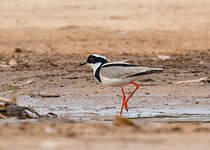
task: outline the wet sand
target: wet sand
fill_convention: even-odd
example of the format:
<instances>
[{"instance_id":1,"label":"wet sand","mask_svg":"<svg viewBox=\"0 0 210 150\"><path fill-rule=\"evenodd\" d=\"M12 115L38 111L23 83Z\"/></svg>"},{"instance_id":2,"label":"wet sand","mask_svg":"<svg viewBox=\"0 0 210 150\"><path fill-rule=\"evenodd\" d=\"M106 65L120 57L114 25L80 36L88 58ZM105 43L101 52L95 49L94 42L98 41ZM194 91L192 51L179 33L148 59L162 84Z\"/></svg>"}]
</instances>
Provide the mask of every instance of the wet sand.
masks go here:
<instances>
[{"instance_id":1,"label":"wet sand","mask_svg":"<svg viewBox=\"0 0 210 150\"><path fill-rule=\"evenodd\" d=\"M19 120L13 117L6 120L0 120L0 149L65 149L70 148L85 149L135 149L139 148L154 149L178 149L205 149L209 148L210 89L209 79L195 83L178 84L174 82L198 79L210 76L210 59L209 9L210 3L206 0L198 1L166 1L160 2L155 0L149 1L134 1L130 3L126 1L79 1L59 1L55 0L51 1L32 0L9 1L3 0L0 6L0 20L4 23L0 23L0 96L9 98L12 92L11 85L15 83L18 87L18 105L32 107L41 114L46 114L50 112L57 114L58 118L44 119L33 119ZM123 114L136 125L132 126L127 125L117 126L115 117L119 114L122 98L120 88L107 87L102 85L94 79L91 69L86 66L82 67L77 66L85 60L90 53L97 53L105 55L109 61L125 61L143 66L164 68L164 72L160 74L147 75L139 79L140 88L128 103L129 111ZM135 88L131 85L125 87L127 95ZM10 67L9 63L13 59L17 62L17 66ZM169 60L162 60L160 55L170 56ZM56 97L49 97L45 95L51 95Z\"/></svg>"}]
</instances>

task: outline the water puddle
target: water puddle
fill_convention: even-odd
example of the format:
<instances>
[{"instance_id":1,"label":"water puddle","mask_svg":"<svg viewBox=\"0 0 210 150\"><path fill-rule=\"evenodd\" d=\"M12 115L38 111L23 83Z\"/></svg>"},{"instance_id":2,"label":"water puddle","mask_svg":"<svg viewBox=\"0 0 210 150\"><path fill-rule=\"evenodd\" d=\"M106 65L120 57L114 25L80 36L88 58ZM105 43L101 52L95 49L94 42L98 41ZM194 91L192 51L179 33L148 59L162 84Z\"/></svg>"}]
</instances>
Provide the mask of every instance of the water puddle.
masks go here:
<instances>
[{"instance_id":1,"label":"water puddle","mask_svg":"<svg viewBox=\"0 0 210 150\"><path fill-rule=\"evenodd\" d=\"M32 107L38 112L43 115L49 113L49 112L57 114L59 118L63 118L72 120L77 121L110 121L114 120L115 116L119 114L120 109L120 105L117 107L108 107L97 103L93 100L87 100L81 99L75 100L71 100L51 98L43 99L33 98L24 96L20 98L18 103L22 106ZM190 121L209 122L210 120L210 107L204 107L200 106L192 107L181 107L173 106L165 108L164 105L157 108L150 107L142 108L138 107L132 108L132 106L128 112L124 111L123 115L127 118L133 119L146 120L157 122L172 121L180 122L187 121L192 122Z\"/></svg>"}]
</instances>

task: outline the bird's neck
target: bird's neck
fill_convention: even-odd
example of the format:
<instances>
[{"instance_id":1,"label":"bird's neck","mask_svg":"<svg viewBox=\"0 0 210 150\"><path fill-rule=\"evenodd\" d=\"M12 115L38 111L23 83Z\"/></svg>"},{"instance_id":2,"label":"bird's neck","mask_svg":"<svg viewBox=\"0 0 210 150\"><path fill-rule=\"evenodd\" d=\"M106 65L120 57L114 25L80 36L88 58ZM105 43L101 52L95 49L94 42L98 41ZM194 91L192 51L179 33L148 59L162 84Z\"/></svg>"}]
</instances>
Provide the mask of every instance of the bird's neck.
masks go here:
<instances>
[{"instance_id":1,"label":"bird's neck","mask_svg":"<svg viewBox=\"0 0 210 150\"><path fill-rule=\"evenodd\" d=\"M93 69L94 76L95 76L97 80L101 82L100 75L101 66L105 63L97 63L95 64L91 64L91 68Z\"/></svg>"},{"instance_id":2,"label":"bird's neck","mask_svg":"<svg viewBox=\"0 0 210 150\"><path fill-rule=\"evenodd\" d=\"M94 75L95 74L97 69L99 69L102 65L101 61L100 63L90 64L90 65L93 70Z\"/></svg>"}]
</instances>

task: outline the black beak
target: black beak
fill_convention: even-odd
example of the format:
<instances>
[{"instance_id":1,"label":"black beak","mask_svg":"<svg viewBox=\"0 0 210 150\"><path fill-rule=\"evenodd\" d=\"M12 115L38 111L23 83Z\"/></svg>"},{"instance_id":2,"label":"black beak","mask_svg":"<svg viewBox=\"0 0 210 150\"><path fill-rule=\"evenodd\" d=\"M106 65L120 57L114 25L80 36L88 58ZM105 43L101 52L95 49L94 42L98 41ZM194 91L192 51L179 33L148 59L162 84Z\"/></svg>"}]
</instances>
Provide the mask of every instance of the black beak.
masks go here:
<instances>
[{"instance_id":1,"label":"black beak","mask_svg":"<svg viewBox=\"0 0 210 150\"><path fill-rule=\"evenodd\" d=\"M88 63L86 62L82 63L78 66L83 66Z\"/></svg>"}]
</instances>

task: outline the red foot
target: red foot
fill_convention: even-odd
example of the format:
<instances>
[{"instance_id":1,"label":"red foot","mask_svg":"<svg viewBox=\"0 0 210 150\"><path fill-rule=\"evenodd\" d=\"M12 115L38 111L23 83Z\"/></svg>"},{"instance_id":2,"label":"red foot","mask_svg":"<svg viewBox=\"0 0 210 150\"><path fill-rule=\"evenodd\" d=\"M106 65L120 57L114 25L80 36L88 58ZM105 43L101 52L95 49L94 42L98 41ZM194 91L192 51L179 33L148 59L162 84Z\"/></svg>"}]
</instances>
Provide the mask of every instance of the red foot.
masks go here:
<instances>
[{"instance_id":1,"label":"red foot","mask_svg":"<svg viewBox=\"0 0 210 150\"><path fill-rule=\"evenodd\" d=\"M127 112L129 110L128 107L127 103L125 103L124 106Z\"/></svg>"},{"instance_id":2,"label":"red foot","mask_svg":"<svg viewBox=\"0 0 210 150\"><path fill-rule=\"evenodd\" d=\"M123 96L123 100L120 113L120 116L122 116L123 108L124 106L127 112L128 111L128 107L127 103L128 101L138 89L140 85L135 83L131 81L130 83L135 85L136 87L134 91L129 95L127 99L126 99L124 90L125 89L121 88Z\"/></svg>"},{"instance_id":3,"label":"red foot","mask_svg":"<svg viewBox=\"0 0 210 150\"><path fill-rule=\"evenodd\" d=\"M124 90L125 89L121 88L123 96L123 100L120 113L120 116L122 116L123 109L124 105L126 99Z\"/></svg>"}]
</instances>

